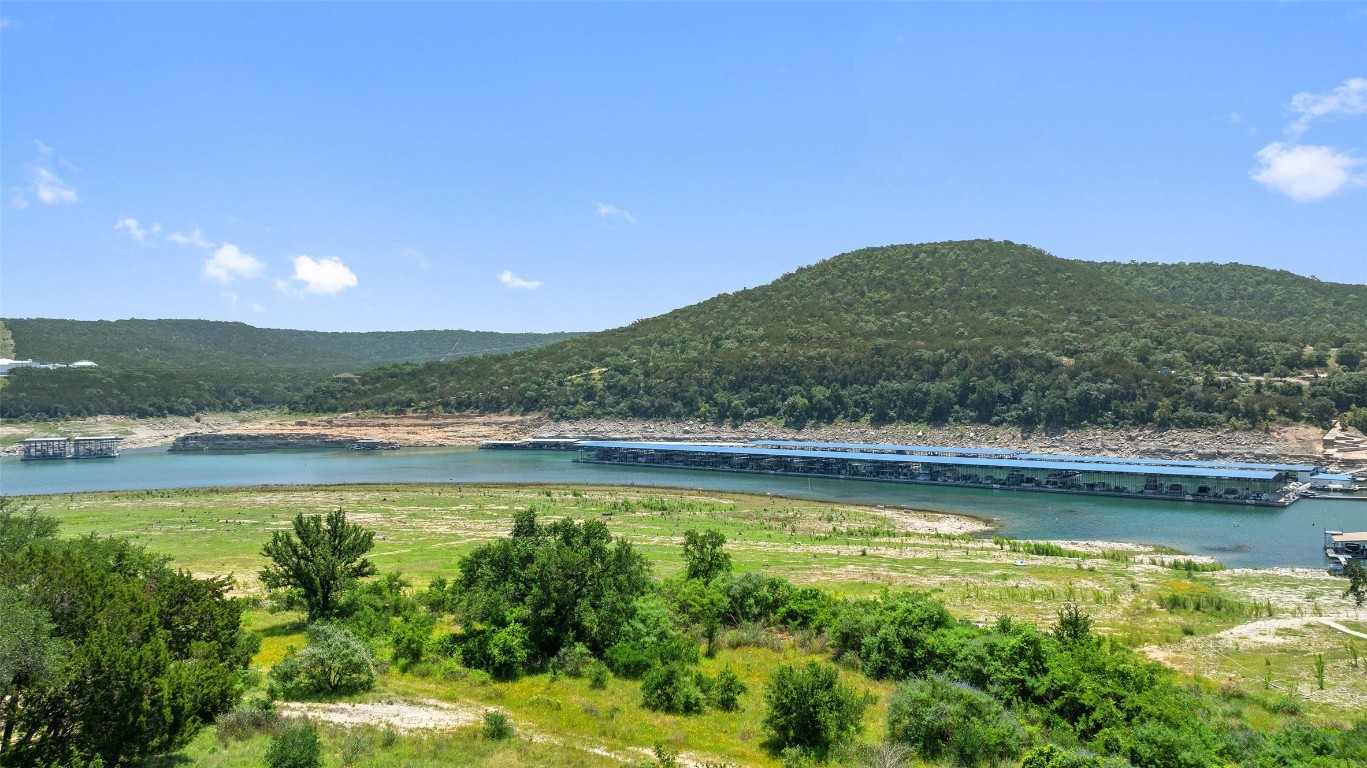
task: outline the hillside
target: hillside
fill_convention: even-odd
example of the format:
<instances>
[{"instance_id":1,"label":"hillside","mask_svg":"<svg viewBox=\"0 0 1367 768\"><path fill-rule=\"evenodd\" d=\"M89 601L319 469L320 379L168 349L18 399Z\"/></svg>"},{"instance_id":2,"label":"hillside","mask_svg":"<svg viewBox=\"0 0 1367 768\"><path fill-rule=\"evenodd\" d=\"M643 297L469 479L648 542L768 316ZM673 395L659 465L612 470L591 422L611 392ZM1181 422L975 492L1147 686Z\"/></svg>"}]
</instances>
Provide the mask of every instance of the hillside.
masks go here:
<instances>
[{"instance_id":1,"label":"hillside","mask_svg":"<svg viewBox=\"0 0 1367 768\"><path fill-rule=\"evenodd\" d=\"M1285 271L1238 264L1109 262L1096 265L1108 276L1129 287L1151 295L1161 296L1166 301L1221 316L1274 324L1303 336L1336 346L1355 340L1361 345L1367 338L1367 290L1362 286L1326 282Z\"/></svg>"},{"instance_id":2,"label":"hillside","mask_svg":"<svg viewBox=\"0 0 1367 768\"><path fill-rule=\"evenodd\" d=\"M1274 420L1327 422L1337 412L1367 403L1367 375L1341 371L1312 383L1221 381L1218 372L1284 377L1331 362L1324 332L1241 312L1236 302L1223 315L1173 300L1169 291L1143 290L1111 275L1112 266L1062 259L1035 248L1007 242L969 241L862 249L804 267L765 286L729 294L620 328L521 353L443 363L383 367L355 381L327 383L294 401L300 410L418 410L545 411L554 416L698 417L738 422L772 417L793 425L827 421L980 422L1028 427L1158 423L1180 426L1254 426ZM1344 328L1367 322L1367 313L1344 301Z\"/></svg>"},{"instance_id":3,"label":"hillside","mask_svg":"<svg viewBox=\"0 0 1367 768\"><path fill-rule=\"evenodd\" d=\"M97 361L98 370L18 370L10 378L0 412L4 417L85 415L99 413L151 415L283 405L290 397L339 373L359 371L398 362L421 362L527 349L573 337L574 333L514 334L457 330L437 331L338 333L258 328L241 323L194 320L154 320L82 321L51 319L5 319L3 327L13 338L14 356L48 362Z\"/></svg>"}]
</instances>

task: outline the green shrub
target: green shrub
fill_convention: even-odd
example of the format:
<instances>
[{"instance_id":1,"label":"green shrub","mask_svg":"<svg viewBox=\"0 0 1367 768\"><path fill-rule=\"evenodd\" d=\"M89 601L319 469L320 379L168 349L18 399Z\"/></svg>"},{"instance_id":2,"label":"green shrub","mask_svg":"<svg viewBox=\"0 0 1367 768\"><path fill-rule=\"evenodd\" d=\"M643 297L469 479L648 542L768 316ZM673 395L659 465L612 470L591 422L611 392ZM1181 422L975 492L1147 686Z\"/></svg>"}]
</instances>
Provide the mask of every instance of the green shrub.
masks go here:
<instances>
[{"instance_id":1,"label":"green shrub","mask_svg":"<svg viewBox=\"0 0 1367 768\"><path fill-rule=\"evenodd\" d=\"M865 701L851 688L840 683L838 670L832 665L810 662L804 667L780 666L765 690L766 709L762 723L778 747L808 747L822 751L846 741L856 733L865 707Z\"/></svg>"},{"instance_id":2,"label":"green shrub","mask_svg":"<svg viewBox=\"0 0 1367 768\"><path fill-rule=\"evenodd\" d=\"M488 740L499 741L513 737L515 731L508 717L503 713L496 710L486 710L483 715L481 733L482 737Z\"/></svg>"},{"instance_id":3,"label":"green shrub","mask_svg":"<svg viewBox=\"0 0 1367 768\"><path fill-rule=\"evenodd\" d=\"M460 657L465 665L488 672L496 679L503 680L517 679L531 653L528 630L520 624L515 622L496 630L475 630L460 636Z\"/></svg>"},{"instance_id":4,"label":"green shrub","mask_svg":"<svg viewBox=\"0 0 1367 768\"><path fill-rule=\"evenodd\" d=\"M369 650L355 635L343 628L322 622L309 625L307 632L309 643L303 650L291 653L271 670L271 692L282 698L294 698L318 695L339 695L366 691L373 687L377 671L376 662Z\"/></svg>"},{"instance_id":5,"label":"green shrub","mask_svg":"<svg viewBox=\"0 0 1367 768\"><path fill-rule=\"evenodd\" d=\"M568 677L577 678L582 677L590 666L595 660L587 646L582 643L577 643L562 648L554 659Z\"/></svg>"},{"instance_id":6,"label":"green shrub","mask_svg":"<svg viewBox=\"0 0 1367 768\"><path fill-rule=\"evenodd\" d=\"M1025 732L1015 718L992 696L966 684L952 682L939 675L928 678L909 680L898 687L889 701L887 719L888 739L911 746L927 761L950 759L957 765L973 766L1013 759L1019 755L1025 740Z\"/></svg>"},{"instance_id":7,"label":"green shrub","mask_svg":"<svg viewBox=\"0 0 1367 768\"><path fill-rule=\"evenodd\" d=\"M607 665L600 661L594 661L588 668L587 675L589 679L590 688L596 690L604 690L607 686L609 671Z\"/></svg>"},{"instance_id":8,"label":"green shrub","mask_svg":"<svg viewBox=\"0 0 1367 768\"><path fill-rule=\"evenodd\" d=\"M356 764L373 749L373 741L371 735L364 730L353 728L346 731L343 737L339 755L342 765L348 767Z\"/></svg>"},{"instance_id":9,"label":"green shrub","mask_svg":"<svg viewBox=\"0 0 1367 768\"><path fill-rule=\"evenodd\" d=\"M714 707L723 711L732 712L739 710L739 697L747 692L748 688L728 666L720 672L711 687L710 699Z\"/></svg>"},{"instance_id":10,"label":"green shrub","mask_svg":"<svg viewBox=\"0 0 1367 768\"><path fill-rule=\"evenodd\" d=\"M1100 757L1089 753L1066 751L1053 744L1046 744L1029 751L1019 768L1128 768L1128 763L1122 759L1111 757Z\"/></svg>"},{"instance_id":11,"label":"green shrub","mask_svg":"<svg viewBox=\"0 0 1367 768\"><path fill-rule=\"evenodd\" d=\"M690 637L677 633L672 633L661 639L649 638L615 644L605 653L605 661L613 673L620 677L638 679L655 667L678 663L688 665L697 663L699 656L698 643Z\"/></svg>"},{"instance_id":12,"label":"green shrub","mask_svg":"<svg viewBox=\"0 0 1367 768\"><path fill-rule=\"evenodd\" d=\"M705 696L686 667L676 663L653 669L645 675L642 684L643 704L646 708L672 714L695 714L703 711L705 704Z\"/></svg>"},{"instance_id":13,"label":"green shrub","mask_svg":"<svg viewBox=\"0 0 1367 768\"><path fill-rule=\"evenodd\" d=\"M400 669L406 671L423 660L435 622L431 616L411 612L404 615L393 630L393 659Z\"/></svg>"},{"instance_id":14,"label":"green shrub","mask_svg":"<svg viewBox=\"0 0 1367 768\"><path fill-rule=\"evenodd\" d=\"M311 722L301 721L290 725L277 737L273 739L265 755L266 768L322 768L322 746L314 727Z\"/></svg>"}]
</instances>

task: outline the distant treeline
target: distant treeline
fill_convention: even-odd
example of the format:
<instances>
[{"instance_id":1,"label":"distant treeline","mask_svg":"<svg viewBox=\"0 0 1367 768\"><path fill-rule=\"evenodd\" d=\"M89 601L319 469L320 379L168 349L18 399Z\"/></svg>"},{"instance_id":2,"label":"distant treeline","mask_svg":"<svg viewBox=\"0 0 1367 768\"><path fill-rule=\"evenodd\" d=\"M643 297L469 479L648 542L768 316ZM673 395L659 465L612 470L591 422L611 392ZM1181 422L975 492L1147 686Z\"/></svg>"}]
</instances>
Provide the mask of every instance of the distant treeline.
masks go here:
<instances>
[{"instance_id":1,"label":"distant treeline","mask_svg":"<svg viewBox=\"0 0 1367 768\"><path fill-rule=\"evenodd\" d=\"M257 328L240 323L191 320L78 321L46 319L7 319L0 332L13 335L15 356L46 362L66 363L85 358L99 363L98 369L64 370L14 370L0 395L0 416L7 418L59 417L116 414L141 416L190 415L200 411L277 407L339 373L361 371L396 362L419 362L525 349L573 337L574 333L516 334L455 330L394 332L334 333Z\"/></svg>"},{"instance_id":2,"label":"distant treeline","mask_svg":"<svg viewBox=\"0 0 1367 768\"><path fill-rule=\"evenodd\" d=\"M867 249L830 259L758 288L725 295L629 326L521 353L422 365L385 366L353 380L328 382L292 400L292 407L307 411L373 410L542 411L556 417L612 416L709 419L736 423L774 417L792 425L839 420L988 423L1027 427L1132 424L1184 426L1258 426L1275 420L1326 423L1339 413L1367 405L1367 373L1362 372L1365 288L1327 284L1287 273L1237 265L1107 265L1059 259L1037 249L1004 242L974 241ZM1147 267L1155 267L1157 284L1196 282L1186 289L1136 288ZM1246 290L1281 308L1249 313ZM1308 303L1337 307L1332 315L1296 315ZM1284 380L1307 370L1323 374L1307 384ZM1123 281L1111 273L1134 273Z\"/></svg>"}]
</instances>

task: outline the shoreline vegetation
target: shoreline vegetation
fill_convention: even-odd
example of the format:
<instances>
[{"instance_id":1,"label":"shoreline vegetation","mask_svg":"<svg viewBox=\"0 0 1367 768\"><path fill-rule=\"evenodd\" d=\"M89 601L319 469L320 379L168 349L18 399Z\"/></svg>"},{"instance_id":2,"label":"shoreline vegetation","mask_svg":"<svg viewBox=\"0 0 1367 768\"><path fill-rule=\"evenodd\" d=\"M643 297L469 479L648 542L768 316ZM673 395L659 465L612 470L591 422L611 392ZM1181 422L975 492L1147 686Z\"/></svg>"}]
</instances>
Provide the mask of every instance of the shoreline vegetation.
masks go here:
<instances>
[{"instance_id":1,"label":"shoreline vegetation","mask_svg":"<svg viewBox=\"0 0 1367 768\"><path fill-rule=\"evenodd\" d=\"M691 529L721 530L735 572L779 577L799 589L815 587L839 600L886 600L889 594L923 593L945 605L952 617L989 633L1003 615L1047 630L1070 604L1087 612L1095 635L1173 670L1176 683L1220 703L1262 732L1303 726L1349 728L1367 707L1367 642L1334 627L1367 632L1367 612L1343 596L1343 582L1318 569L1221 569L1200 558L1140 545L1021 541L989 536L970 518L924 511L699 490L612 486L427 484L221 488L60 494L22 499L60 522L62 537L114 536L174 557L174 565L200 577L230 577L231 593L247 600L243 625L263 638L251 665L258 680L306 641L302 613L271 610L257 573L265 563L261 546L295 517L345 510L349 521L375 533L376 585L400 578L415 594L435 579L455 580L462 556L504 538L521 510L534 509L539 523L600 521L647 559L656 578L669 586L689 568L683 546ZM370 751L357 765L388 765L401 755L463 765L483 764L498 744L479 735L480 720L488 710L504 715L516 734L501 765L652 764L652 746L659 743L683 765L780 765L762 746L765 682L779 666L831 659L830 641L810 630L741 626L722 630L715 658L703 659L697 669L708 676L731 668L749 688L738 712L676 716L642 708L638 683L611 675L604 690L550 668L502 681L462 667L391 662L371 692L325 701L280 702L275 709L288 719L306 717L316 722L327 754L336 755L363 739ZM194 764L226 768L258 764L269 735L235 735L209 727L179 753ZM870 748L882 740L893 687L846 667L840 675L873 700L855 742Z\"/></svg>"}]
</instances>

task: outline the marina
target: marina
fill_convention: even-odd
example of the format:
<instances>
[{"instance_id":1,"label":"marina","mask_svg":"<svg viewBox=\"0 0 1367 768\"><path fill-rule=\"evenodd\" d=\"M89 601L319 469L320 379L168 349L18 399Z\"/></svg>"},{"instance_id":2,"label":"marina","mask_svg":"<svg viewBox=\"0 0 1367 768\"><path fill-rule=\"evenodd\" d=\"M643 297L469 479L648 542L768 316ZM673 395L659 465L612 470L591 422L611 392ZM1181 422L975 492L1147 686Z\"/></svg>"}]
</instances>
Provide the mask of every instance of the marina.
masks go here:
<instances>
[{"instance_id":1,"label":"marina","mask_svg":"<svg viewBox=\"0 0 1367 768\"><path fill-rule=\"evenodd\" d=\"M1321 544L1323 530L1367 530L1367 506L1344 498L1321 498L1284 507L1189 503L1182 500L1018 492L991 488L862 481L839 478L728 472L645 466L577 463L575 451L477 450L472 447L429 448L407 447L400 451L347 451L331 449L183 452L154 448L123 450L117 462L22 461L17 457L0 457L0 495L21 496L107 491L133 494L162 489L306 485L462 483L666 487L766 495L818 500L835 503L882 505L891 510L924 510L975 517L995 526L992 532L1018 539L1130 542L1161 545L1192 554L1209 555L1232 567L1327 566ZM58 513L76 499L65 496L45 499L43 506Z\"/></svg>"},{"instance_id":2,"label":"marina","mask_svg":"<svg viewBox=\"0 0 1367 768\"><path fill-rule=\"evenodd\" d=\"M771 474L808 475L878 481L1057 493L1282 507L1297 501L1324 473L1324 469L1306 465L1040 454L966 447L776 441L756 441L744 444L608 441L586 440L578 442L579 462L653 466Z\"/></svg>"}]
</instances>

